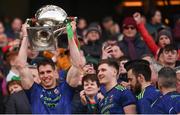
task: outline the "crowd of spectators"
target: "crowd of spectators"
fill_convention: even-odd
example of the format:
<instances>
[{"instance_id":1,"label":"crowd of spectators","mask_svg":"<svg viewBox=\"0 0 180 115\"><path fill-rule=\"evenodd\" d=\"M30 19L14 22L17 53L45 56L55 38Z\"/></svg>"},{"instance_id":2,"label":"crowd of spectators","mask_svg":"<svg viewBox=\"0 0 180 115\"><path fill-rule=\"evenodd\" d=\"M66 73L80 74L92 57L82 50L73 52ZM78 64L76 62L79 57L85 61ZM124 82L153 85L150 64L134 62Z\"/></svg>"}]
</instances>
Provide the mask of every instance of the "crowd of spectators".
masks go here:
<instances>
[{"instance_id":1,"label":"crowd of spectators","mask_svg":"<svg viewBox=\"0 0 180 115\"><path fill-rule=\"evenodd\" d=\"M67 38L67 33L63 33L58 40L58 48L54 51L34 51L28 42L27 25L22 23L25 22L16 16L11 23L11 27L7 29L3 21L0 21L0 106L0 113L23 114L79 114L125 114L175 114L180 113L180 53L179 47L180 45L180 18L178 18L173 29L162 23L162 15L160 10L152 10L149 21L138 12L124 18L121 25L113 20L110 16L102 19L102 22L95 22L87 23L86 19L81 17L76 21L71 22L72 31L74 32L73 39Z\"/></svg>"}]
</instances>

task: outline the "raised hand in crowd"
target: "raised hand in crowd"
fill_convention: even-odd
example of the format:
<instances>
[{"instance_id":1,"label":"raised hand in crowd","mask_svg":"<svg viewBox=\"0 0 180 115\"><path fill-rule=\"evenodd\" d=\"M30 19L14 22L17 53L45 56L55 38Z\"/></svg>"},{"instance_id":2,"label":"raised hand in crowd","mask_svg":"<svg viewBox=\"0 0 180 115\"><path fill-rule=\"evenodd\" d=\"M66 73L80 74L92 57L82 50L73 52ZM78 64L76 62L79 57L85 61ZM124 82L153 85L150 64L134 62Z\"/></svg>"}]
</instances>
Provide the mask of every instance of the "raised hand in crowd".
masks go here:
<instances>
[{"instance_id":1,"label":"raised hand in crowd","mask_svg":"<svg viewBox=\"0 0 180 115\"><path fill-rule=\"evenodd\" d=\"M102 47L102 59L112 58L112 46L105 42Z\"/></svg>"},{"instance_id":2,"label":"raised hand in crowd","mask_svg":"<svg viewBox=\"0 0 180 115\"><path fill-rule=\"evenodd\" d=\"M86 64L83 68L83 72L86 74L95 74L96 72L94 68L93 64Z\"/></svg>"},{"instance_id":3,"label":"raised hand in crowd","mask_svg":"<svg viewBox=\"0 0 180 115\"><path fill-rule=\"evenodd\" d=\"M80 93L81 103L84 105L88 104L87 103L85 92L83 89Z\"/></svg>"},{"instance_id":4,"label":"raised hand in crowd","mask_svg":"<svg viewBox=\"0 0 180 115\"><path fill-rule=\"evenodd\" d=\"M140 24L142 21L141 14L138 12L137 12L133 14L133 17L137 24Z\"/></svg>"},{"instance_id":5,"label":"raised hand in crowd","mask_svg":"<svg viewBox=\"0 0 180 115\"><path fill-rule=\"evenodd\" d=\"M81 102L84 106L85 105L87 104L86 95L84 90L83 89L80 93ZM97 95L97 98L99 101L103 99L104 97L100 91Z\"/></svg>"}]
</instances>

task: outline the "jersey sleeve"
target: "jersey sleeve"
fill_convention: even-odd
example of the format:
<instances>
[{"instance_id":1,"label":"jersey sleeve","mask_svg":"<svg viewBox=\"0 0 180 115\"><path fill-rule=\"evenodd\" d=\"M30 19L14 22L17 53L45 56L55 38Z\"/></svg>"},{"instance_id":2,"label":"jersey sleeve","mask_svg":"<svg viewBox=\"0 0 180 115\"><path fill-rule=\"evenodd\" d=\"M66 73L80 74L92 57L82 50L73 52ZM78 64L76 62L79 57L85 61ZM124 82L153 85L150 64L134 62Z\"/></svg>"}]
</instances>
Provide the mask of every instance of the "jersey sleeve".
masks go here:
<instances>
[{"instance_id":1,"label":"jersey sleeve","mask_svg":"<svg viewBox=\"0 0 180 115\"><path fill-rule=\"evenodd\" d=\"M123 91L121 95L122 95L122 98L120 100L122 103L123 108L124 107L132 104L136 104L136 100L135 97L130 90L127 89Z\"/></svg>"},{"instance_id":2,"label":"jersey sleeve","mask_svg":"<svg viewBox=\"0 0 180 115\"><path fill-rule=\"evenodd\" d=\"M39 97L38 96L39 93L38 93L40 89L41 91L42 87L36 83L34 81L34 83L30 89L26 90L25 91L26 94L31 105L32 100L31 102L31 98L35 97Z\"/></svg>"},{"instance_id":3,"label":"jersey sleeve","mask_svg":"<svg viewBox=\"0 0 180 115\"><path fill-rule=\"evenodd\" d=\"M151 104L148 100L144 99L140 100L138 100L137 105L137 110L139 114L143 114L154 113L152 111Z\"/></svg>"},{"instance_id":4,"label":"jersey sleeve","mask_svg":"<svg viewBox=\"0 0 180 115\"><path fill-rule=\"evenodd\" d=\"M73 96L75 89L72 87L64 80L61 84L60 82L60 87L65 95L71 97L69 98L73 98Z\"/></svg>"}]
</instances>

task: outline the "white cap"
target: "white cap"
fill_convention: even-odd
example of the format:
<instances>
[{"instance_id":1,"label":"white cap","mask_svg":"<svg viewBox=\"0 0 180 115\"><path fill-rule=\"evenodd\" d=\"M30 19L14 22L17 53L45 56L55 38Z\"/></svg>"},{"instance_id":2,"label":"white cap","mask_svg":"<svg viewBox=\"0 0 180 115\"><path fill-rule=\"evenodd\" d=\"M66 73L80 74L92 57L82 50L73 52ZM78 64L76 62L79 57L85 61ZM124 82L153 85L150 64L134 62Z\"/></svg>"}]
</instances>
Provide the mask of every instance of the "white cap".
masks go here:
<instances>
[{"instance_id":1,"label":"white cap","mask_svg":"<svg viewBox=\"0 0 180 115\"><path fill-rule=\"evenodd\" d=\"M6 81L9 82L11 81L14 76L18 77L20 76L16 74L10 70L6 78Z\"/></svg>"}]
</instances>

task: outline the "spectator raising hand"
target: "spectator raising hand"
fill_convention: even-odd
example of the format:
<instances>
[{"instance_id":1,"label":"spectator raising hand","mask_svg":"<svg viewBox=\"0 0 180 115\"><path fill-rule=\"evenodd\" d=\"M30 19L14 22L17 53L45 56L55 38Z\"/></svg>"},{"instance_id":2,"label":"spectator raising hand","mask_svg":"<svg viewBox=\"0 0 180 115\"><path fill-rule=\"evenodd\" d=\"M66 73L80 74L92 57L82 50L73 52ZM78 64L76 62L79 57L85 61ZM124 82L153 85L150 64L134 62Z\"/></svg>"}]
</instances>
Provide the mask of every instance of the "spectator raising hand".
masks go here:
<instances>
[{"instance_id":1,"label":"spectator raising hand","mask_svg":"<svg viewBox=\"0 0 180 115\"><path fill-rule=\"evenodd\" d=\"M140 24L142 21L141 14L138 12L137 12L133 14L133 17L137 24Z\"/></svg>"},{"instance_id":2,"label":"spectator raising hand","mask_svg":"<svg viewBox=\"0 0 180 115\"><path fill-rule=\"evenodd\" d=\"M106 41L103 45L102 50L102 59L105 59L113 57L112 56L112 46L107 43Z\"/></svg>"}]
</instances>

